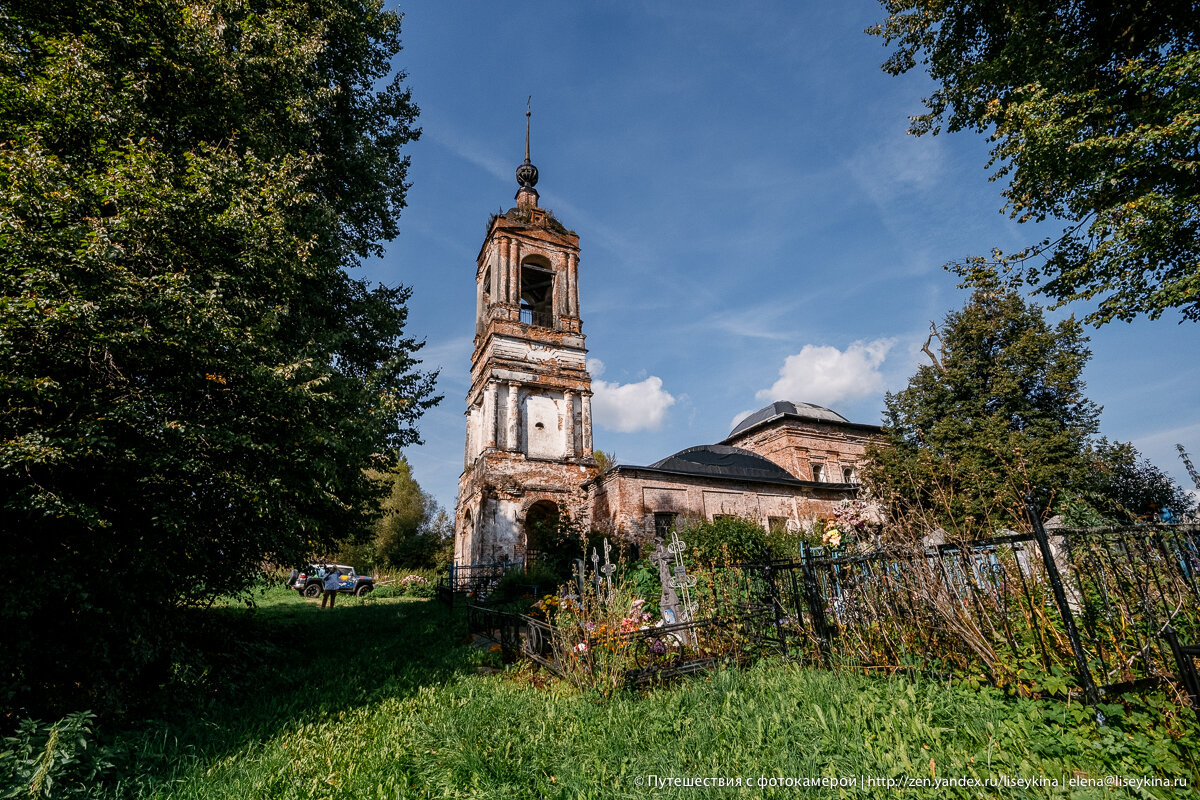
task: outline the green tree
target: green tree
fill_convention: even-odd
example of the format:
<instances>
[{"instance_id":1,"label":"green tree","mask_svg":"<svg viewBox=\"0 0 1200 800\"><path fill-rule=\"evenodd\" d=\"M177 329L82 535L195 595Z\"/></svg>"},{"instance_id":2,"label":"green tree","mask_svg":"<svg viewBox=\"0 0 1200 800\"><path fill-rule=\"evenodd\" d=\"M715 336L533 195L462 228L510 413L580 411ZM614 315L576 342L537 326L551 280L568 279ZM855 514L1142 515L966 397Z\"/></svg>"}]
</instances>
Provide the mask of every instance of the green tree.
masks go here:
<instances>
[{"instance_id":1,"label":"green tree","mask_svg":"<svg viewBox=\"0 0 1200 800\"><path fill-rule=\"evenodd\" d=\"M1050 327L1039 308L993 277L979 281L964 309L948 314L937 333L941 345L936 351L925 345L933 363L920 366L903 391L885 396L884 437L870 448L864 479L874 496L889 504L895 513L916 512L944 527L977 535L1001 524L1022 524L1022 504L1026 491L1039 490L1047 502L1048 493L1081 486L1087 468L1086 447L1097 428L1098 408L1084 397L1081 373L1090 355L1081 326L1072 318Z\"/></svg>"},{"instance_id":2,"label":"green tree","mask_svg":"<svg viewBox=\"0 0 1200 800\"><path fill-rule=\"evenodd\" d=\"M446 515L433 496L423 491L411 474L411 469L406 459L400 458L397 464L387 473L377 477L390 488L382 503L383 514L373 528L373 538L375 557L379 563L390 567L435 568L447 536L445 521ZM453 535L451 521L449 536Z\"/></svg>"},{"instance_id":3,"label":"green tree","mask_svg":"<svg viewBox=\"0 0 1200 800\"><path fill-rule=\"evenodd\" d=\"M29 590L0 610L6 642L0 662L6 708L119 704L119 685L168 675L173 640L163 612L247 588L263 560L294 565L372 519L379 491L363 468L386 469L395 449L418 440L417 419L433 402L433 375L419 371L418 342L405 336L407 288L369 285L347 273L394 235L407 188L404 145L416 137L416 108L390 60L399 50L400 19L375 0L283 0L195 2L188 0L13 0L0 17L0 500L0 525L12 560L28 570Z\"/></svg>"},{"instance_id":4,"label":"green tree","mask_svg":"<svg viewBox=\"0 0 1200 800\"><path fill-rule=\"evenodd\" d=\"M923 64L937 85L909 130L914 134L972 129L990 136L995 179L1008 178L1006 210L1018 221L1055 219L1064 222L1064 232L1014 254L993 251L995 262L1061 303L1081 299L1096 304L1086 321L1094 325L1146 315L1153 320L1174 307L1190 320L1200 320L1200 15L1193 0L1113 2L934 0L882 0L889 18L870 30L895 48L883 68L897 75ZM973 257L953 267L967 276L985 261Z\"/></svg>"},{"instance_id":5,"label":"green tree","mask_svg":"<svg viewBox=\"0 0 1200 800\"><path fill-rule=\"evenodd\" d=\"M618 463L615 453L601 450L593 450L593 457L599 470L599 474L604 474L610 471L616 467Z\"/></svg>"},{"instance_id":6,"label":"green tree","mask_svg":"<svg viewBox=\"0 0 1200 800\"><path fill-rule=\"evenodd\" d=\"M1161 516L1178 521L1190 514L1195 505L1188 494L1169 476L1143 456L1132 444L1110 441L1102 438L1089 449L1089 467L1083 498L1106 519L1120 523L1140 521L1157 521Z\"/></svg>"}]
</instances>

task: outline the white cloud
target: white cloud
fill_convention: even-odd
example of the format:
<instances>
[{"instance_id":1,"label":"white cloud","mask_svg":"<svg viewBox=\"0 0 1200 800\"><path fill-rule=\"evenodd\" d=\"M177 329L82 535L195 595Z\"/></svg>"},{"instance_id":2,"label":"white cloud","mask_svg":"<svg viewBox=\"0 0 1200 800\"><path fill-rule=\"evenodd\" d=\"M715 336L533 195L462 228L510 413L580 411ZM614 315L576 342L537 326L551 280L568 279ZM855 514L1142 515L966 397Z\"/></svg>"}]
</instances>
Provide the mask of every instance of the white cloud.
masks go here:
<instances>
[{"instance_id":1,"label":"white cloud","mask_svg":"<svg viewBox=\"0 0 1200 800\"><path fill-rule=\"evenodd\" d=\"M592 378L595 379L604 374L606 368L604 363L600 359L594 358L590 358L586 360L586 368Z\"/></svg>"},{"instance_id":2,"label":"white cloud","mask_svg":"<svg viewBox=\"0 0 1200 800\"><path fill-rule=\"evenodd\" d=\"M599 426L619 432L627 433L642 430L657 430L662 426L668 408L676 403L676 399L662 388L662 380L654 375L636 383L621 384L598 380L592 382L593 395L592 408L594 420ZM588 369L593 369L591 362Z\"/></svg>"},{"instance_id":3,"label":"white cloud","mask_svg":"<svg viewBox=\"0 0 1200 800\"><path fill-rule=\"evenodd\" d=\"M740 412L734 416L729 425L729 429L732 430L743 420L752 414L756 409L752 409L746 410Z\"/></svg>"},{"instance_id":4,"label":"white cloud","mask_svg":"<svg viewBox=\"0 0 1200 800\"><path fill-rule=\"evenodd\" d=\"M884 379L879 369L896 340L889 338L855 342L843 351L831 346L805 345L798 354L788 356L779 373L780 377L771 387L756 393L757 399L766 401L787 400L830 406L844 400L875 394L884 390Z\"/></svg>"}]
</instances>

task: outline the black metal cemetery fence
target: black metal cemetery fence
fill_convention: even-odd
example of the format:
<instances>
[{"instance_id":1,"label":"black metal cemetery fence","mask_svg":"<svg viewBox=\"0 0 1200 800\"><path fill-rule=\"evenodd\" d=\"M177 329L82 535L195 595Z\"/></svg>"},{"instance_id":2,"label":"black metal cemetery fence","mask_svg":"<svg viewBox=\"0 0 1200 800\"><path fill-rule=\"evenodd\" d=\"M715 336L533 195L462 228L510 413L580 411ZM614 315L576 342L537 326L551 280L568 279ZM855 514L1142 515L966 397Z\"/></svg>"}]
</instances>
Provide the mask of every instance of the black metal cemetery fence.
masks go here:
<instances>
[{"instance_id":1,"label":"black metal cemetery fence","mask_svg":"<svg viewBox=\"0 0 1200 800\"><path fill-rule=\"evenodd\" d=\"M741 659L767 648L818 666L971 676L1019 691L1078 695L1087 701L1174 682L1189 696L1200 717L1200 688L1195 661L1200 658L1200 525L1042 530L1039 522L1032 533L926 547L888 548L848 555L813 550L796 559L740 564L695 572L701 619L622 634L623 644L636 652L626 683L641 684L707 668L723 658ZM555 629L538 619L486 609L480 603L505 570L458 567L452 585L475 594L469 601L472 631L492 636L511 659L522 655L564 675L565 644L554 639ZM697 647L679 646L690 641L705 643Z\"/></svg>"},{"instance_id":2,"label":"black metal cemetery fence","mask_svg":"<svg viewBox=\"0 0 1200 800\"><path fill-rule=\"evenodd\" d=\"M505 573L516 570L524 570L525 564L524 560L506 561L482 564L450 565L445 575L439 576L436 595L446 605L453 606L457 597L463 597L470 601L483 602L499 584Z\"/></svg>"},{"instance_id":3,"label":"black metal cemetery fence","mask_svg":"<svg viewBox=\"0 0 1200 800\"><path fill-rule=\"evenodd\" d=\"M879 551L854 555L809 554L797 560L741 565L734 568L753 592L772 606L770 639L787 655L814 664L983 676L998 685L1048 692L1078 691L1089 701L1174 680L1193 698L1200 695L1194 664L1200 648L1200 526L1189 525L1043 531L1039 521L1034 532L922 549Z\"/></svg>"}]
</instances>

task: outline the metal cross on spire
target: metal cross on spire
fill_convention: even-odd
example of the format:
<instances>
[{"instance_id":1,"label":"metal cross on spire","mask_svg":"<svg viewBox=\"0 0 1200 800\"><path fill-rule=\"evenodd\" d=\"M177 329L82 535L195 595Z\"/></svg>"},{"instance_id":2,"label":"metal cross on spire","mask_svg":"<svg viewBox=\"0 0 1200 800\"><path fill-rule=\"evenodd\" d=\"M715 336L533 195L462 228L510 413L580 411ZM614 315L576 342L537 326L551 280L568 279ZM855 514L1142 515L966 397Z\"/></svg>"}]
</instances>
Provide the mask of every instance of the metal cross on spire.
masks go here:
<instances>
[{"instance_id":1,"label":"metal cross on spire","mask_svg":"<svg viewBox=\"0 0 1200 800\"><path fill-rule=\"evenodd\" d=\"M527 125L525 141L525 163L530 164L530 129L531 107L531 95L527 99L527 109L526 113L527 121Z\"/></svg>"},{"instance_id":2,"label":"metal cross on spire","mask_svg":"<svg viewBox=\"0 0 1200 800\"><path fill-rule=\"evenodd\" d=\"M532 195L535 199L537 194L534 188L538 181L538 170L530 161L530 129L531 107L531 96L527 98L525 149L525 161L516 169L516 177L519 184L523 189L532 190Z\"/></svg>"}]
</instances>

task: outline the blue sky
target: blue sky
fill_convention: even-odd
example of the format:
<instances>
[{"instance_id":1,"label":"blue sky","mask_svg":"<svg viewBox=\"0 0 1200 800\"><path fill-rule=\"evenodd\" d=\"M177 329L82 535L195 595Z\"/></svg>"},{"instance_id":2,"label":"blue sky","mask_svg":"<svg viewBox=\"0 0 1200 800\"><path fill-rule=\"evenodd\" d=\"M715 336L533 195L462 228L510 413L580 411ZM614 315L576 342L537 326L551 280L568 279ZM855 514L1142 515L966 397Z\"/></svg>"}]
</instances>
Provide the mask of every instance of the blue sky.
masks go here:
<instances>
[{"instance_id":1,"label":"blue sky","mask_svg":"<svg viewBox=\"0 0 1200 800\"><path fill-rule=\"evenodd\" d=\"M397 57L421 110L422 139L410 147L412 186L398 236L383 258L364 267L366 278L413 287L408 332L426 339L425 366L439 369L443 402L420 422L424 445L406 451L418 482L452 510L464 447L464 413L474 321L474 263L490 213L511 207L523 150L525 98L533 95L532 160L539 168L541 203L581 236L580 305L595 382L595 445L627 464L647 464L686 447L723 440L737 417L777 399L816 402L858 422L879 423L885 391L901 390L919 363L928 326L967 299L942 263L999 247L1010 251L1039 238L1039 230L1000 214L1002 185L988 181L986 140L970 133L914 138L904 131L932 86L922 74L891 77L879 68L888 51L863 30L883 17L876 2L463 2L412 0L403 4L405 49ZM1173 446L1180 441L1199 459L1200 327L1170 313L1156 322L1120 323L1089 331L1093 356L1085 375L1088 397L1103 407L1101 433L1133 444L1185 486L1190 485Z\"/></svg>"}]
</instances>

